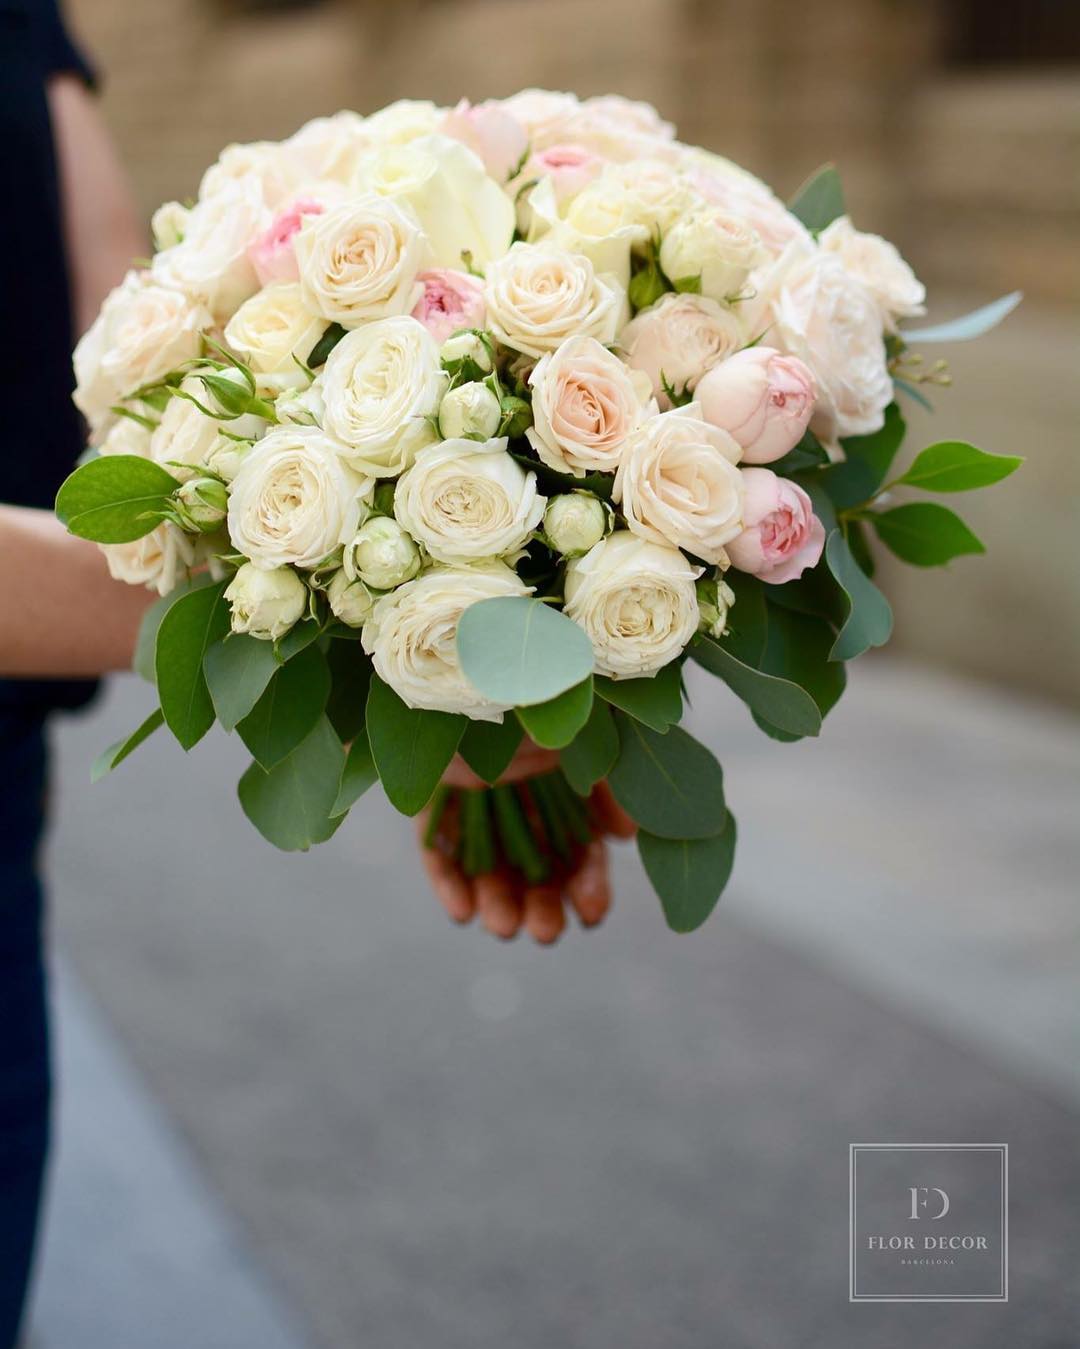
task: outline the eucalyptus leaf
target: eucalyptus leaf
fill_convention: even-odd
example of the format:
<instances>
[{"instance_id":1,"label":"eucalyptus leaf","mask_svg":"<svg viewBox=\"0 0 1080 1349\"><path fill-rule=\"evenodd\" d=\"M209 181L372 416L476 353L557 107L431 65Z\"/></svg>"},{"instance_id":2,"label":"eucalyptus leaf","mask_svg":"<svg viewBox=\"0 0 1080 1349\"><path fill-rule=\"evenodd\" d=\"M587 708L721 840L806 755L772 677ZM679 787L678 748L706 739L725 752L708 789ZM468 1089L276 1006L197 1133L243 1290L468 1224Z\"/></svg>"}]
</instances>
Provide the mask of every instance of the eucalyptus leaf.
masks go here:
<instances>
[{"instance_id":1,"label":"eucalyptus leaf","mask_svg":"<svg viewBox=\"0 0 1080 1349\"><path fill-rule=\"evenodd\" d=\"M932 413L935 409L932 403L917 385L894 375L893 382L896 391L904 393L925 410Z\"/></svg>"},{"instance_id":2,"label":"eucalyptus leaf","mask_svg":"<svg viewBox=\"0 0 1080 1349\"><path fill-rule=\"evenodd\" d=\"M517 716L534 742L544 748L561 749L572 741L588 720L593 702L593 680L591 676L548 702L518 709Z\"/></svg>"},{"instance_id":3,"label":"eucalyptus leaf","mask_svg":"<svg viewBox=\"0 0 1080 1349\"><path fill-rule=\"evenodd\" d=\"M900 335L905 343L934 343L970 340L984 334L996 326L1015 309L1023 298L1022 292L1014 291L982 307L950 321L924 328L901 331Z\"/></svg>"},{"instance_id":4,"label":"eucalyptus leaf","mask_svg":"<svg viewBox=\"0 0 1080 1349\"><path fill-rule=\"evenodd\" d=\"M884 645L891 635L893 620L891 608L886 598L859 566L841 532L837 529L828 536L825 553L827 566L846 596L849 610L828 658L836 663L852 659L870 648Z\"/></svg>"},{"instance_id":5,"label":"eucalyptus leaf","mask_svg":"<svg viewBox=\"0 0 1080 1349\"><path fill-rule=\"evenodd\" d=\"M929 446L920 453L897 483L941 493L961 492L989 486L1007 477L1017 469L1024 460L1020 457L989 454L966 442L946 441Z\"/></svg>"},{"instance_id":6,"label":"eucalyptus leaf","mask_svg":"<svg viewBox=\"0 0 1080 1349\"><path fill-rule=\"evenodd\" d=\"M587 635L579 625L541 601L525 597L506 596L482 600L469 606L458 621L457 649L463 673L482 694L496 702L521 707L546 702L585 679L593 669L593 651Z\"/></svg>"},{"instance_id":7,"label":"eucalyptus leaf","mask_svg":"<svg viewBox=\"0 0 1080 1349\"><path fill-rule=\"evenodd\" d=\"M330 691L331 677L325 657L316 646L309 646L285 665L279 666L250 712L236 724L237 732L263 770L269 771L288 756L310 733L324 713Z\"/></svg>"},{"instance_id":8,"label":"eucalyptus leaf","mask_svg":"<svg viewBox=\"0 0 1080 1349\"><path fill-rule=\"evenodd\" d=\"M333 817L344 815L366 791L378 781L378 775L371 752L366 730L362 729L350 745L343 765L338 793L330 812Z\"/></svg>"},{"instance_id":9,"label":"eucalyptus leaf","mask_svg":"<svg viewBox=\"0 0 1080 1349\"><path fill-rule=\"evenodd\" d=\"M596 695L655 730L662 733L679 720L682 714L681 666L675 661L661 668L653 677L615 680L604 676L595 676L594 689Z\"/></svg>"},{"instance_id":10,"label":"eucalyptus leaf","mask_svg":"<svg viewBox=\"0 0 1080 1349\"><path fill-rule=\"evenodd\" d=\"M797 736L817 736L821 726L821 715L811 694L790 680L770 674L740 660L722 644L700 632L692 640L689 648L691 657L699 664L722 679L749 707L772 725Z\"/></svg>"},{"instance_id":11,"label":"eucalyptus leaf","mask_svg":"<svg viewBox=\"0 0 1080 1349\"><path fill-rule=\"evenodd\" d=\"M695 930L709 917L728 882L733 868L737 831L734 816L728 811L722 831L712 837L690 840L686 839L670 840L639 829L637 837L638 850L647 875L660 900L668 926L675 932L683 933Z\"/></svg>"},{"instance_id":12,"label":"eucalyptus leaf","mask_svg":"<svg viewBox=\"0 0 1080 1349\"><path fill-rule=\"evenodd\" d=\"M458 747L459 752L471 769L488 784L495 784L507 768L524 736L524 728L513 714L505 713L501 723L470 720Z\"/></svg>"},{"instance_id":13,"label":"eucalyptus leaf","mask_svg":"<svg viewBox=\"0 0 1080 1349\"><path fill-rule=\"evenodd\" d=\"M954 512L936 503L917 502L902 505L886 511L873 513L869 518L880 539L901 559L912 564L925 567L943 565L958 556L985 553L985 545Z\"/></svg>"},{"instance_id":14,"label":"eucalyptus leaf","mask_svg":"<svg viewBox=\"0 0 1080 1349\"><path fill-rule=\"evenodd\" d=\"M136 455L100 456L76 469L60 487L55 504L56 514L72 534L101 543L120 543L134 541L149 533L159 524L170 497L179 484L166 470L153 461Z\"/></svg>"},{"instance_id":15,"label":"eucalyptus leaf","mask_svg":"<svg viewBox=\"0 0 1080 1349\"><path fill-rule=\"evenodd\" d=\"M230 633L205 651L203 670L218 722L229 732L253 709L279 667L272 643L246 634Z\"/></svg>"},{"instance_id":16,"label":"eucalyptus leaf","mask_svg":"<svg viewBox=\"0 0 1080 1349\"><path fill-rule=\"evenodd\" d=\"M415 815L426 805L454 754L466 728L466 718L457 714L410 708L377 675L373 675L368 697L366 726L373 757L387 797L402 814Z\"/></svg>"},{"instance_id":17,"label":"eucalyptus leaf","mask_svg":"<svg viewBox=\"0 0 1080 1349\"><path fill-rule=\"evenodd\" d=\"M331 812L337 799L342 772L343 753L341 744L326 718L321 717L304 741L288 756L268 772L254 762L239 781L238 794L245 814L266 839L280 849L288 851L304 850L331 837L344 816L332 817Z\"/></svg>"},{"instance_id":18,"label":"eucalyptus leaf","mask_svg":"<svg viewBox=\"0 0 1080 1349\"><path fill-rule=\"evenodd\" d=\"M213 585L193 589L182 596L165 611L158 630L155 648L155 668L158 693L165 722L185 750L192 748L213 725L215 713L203 671L203 662L207 650L229 631L229 606L222 596L227 582L223 581Z\"/></svg>"},{"instance_id":19,"label":"eucalyptus leaf","mask_svg":"<svg viewBox=\"0 0 1080 1349\"><path fill-rule=\"evenodd\" d=\"M710 751L679 727L671 727L663 734L620 712L615 717L620 743L619 755L607 778L615 799L641 827L664 838L681 839L715 836L723 827L726 813L722 769Z\"/></svg>"},{"instance_id":20,"label":"eucalyptus leaf","mask_svg":"<svg viewBox=\"0 0 1080 1349\"><path fill-rule=\"evenodd\" d=\"M847 212L840 177L834 164L828 163L819 168L802 184L789 204L789 209L811 232L818 233Z\"/></svg>"},{"instance_id":21,"label":"eucalyptus leaf","mask_svg":"<svg viewBox=\"0 0 1080 1349\"><path fill-rule=\"evenodd\" d=\"M594 698L588 720L571 742L562 749L560 756L560 767L571 786L580 796L587 796L596 783L607 777L619 753L619 737L610 707L602 699Z\"/></svg>"},{"instance_id":22,"label":"eucalyptus leaf","mask_svg":"<svg viewBox=\"0 0 1080 1349\"><path fill-rule=\"evenodd\" d=\"M135 731L106 748L94 761L91 770L91 782L95 783L108 774L125 759L165 722L161 708L156 708Z\"/></svg>"}]
</instances>

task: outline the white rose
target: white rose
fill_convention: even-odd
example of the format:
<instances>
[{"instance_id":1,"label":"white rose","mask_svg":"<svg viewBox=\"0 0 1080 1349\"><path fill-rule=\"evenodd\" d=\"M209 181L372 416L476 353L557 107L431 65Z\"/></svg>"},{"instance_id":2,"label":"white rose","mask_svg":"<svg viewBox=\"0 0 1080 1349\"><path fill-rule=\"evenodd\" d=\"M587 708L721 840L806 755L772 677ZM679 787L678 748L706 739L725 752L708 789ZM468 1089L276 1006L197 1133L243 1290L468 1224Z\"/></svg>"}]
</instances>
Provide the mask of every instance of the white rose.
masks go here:
<instances>
[{"instance_id":1,"label":"white rose","mask_svg":"<svg viewBox=\"0 0 1080 1349\"><path fill-rule=\"evenodd\" d=\"M659 264L671 281L698 280L701 295L717 301L730 300L738 296L752 270L765 256L756 232L744 220L709 208L683 216L662 239Z\"/></svg>"},{"instance_id":2,"label":"white rose","mask_svg":"<svg viewBox=\"0 0 1080 1349\"><path fill-rule=\"evenodd\" d=\"M358 579L350 580L343 568L339 569L332 576L326 588L327 600L335 617L348 626L361 628L371 615L376 598L366 584Z\"/></svg>"},{"instance_id":3,"label":"white rose","mask_svg":"<svg viewBox=\"0 0 1080 1349\"><path fill-rule=\"evenodd\" d=\"M464 610L483 599L505 596L524 596L531 592L510 568L496 561L484 565L434 568L379 599L362 633L363 648L371 655L376 673L411 707L458 713L477 720L500 721L508 705L486 699L466 678L460 668L456 647L457 625Z\"/></svg>"},{"instance_id":4,"label":"white rose","mask_svg":"<svg viewBox=\"0 0 1080 1349\"><path fill-rule=\"evenodd\" d=\"M396 520L385 516L375 516L364 523L343 550L343 568L348 581L361 580L374 589L382 591L390 590L414 577L420 569L421 559L415 542Z\"/></svg>"},{"instance_id":5,"label":"white rose","mask_svg":"<svg viewBox=\"0 0 1080 1349\"><path fill-rule=\"evenodd\" d=\"M540 523L547 499L537 493L535 474L525 471L506 451L506 439L493 439L481 444L470 440L448 440L421 451L412 467L399 479L394 499L395 517L437 560L446 562L474 560L509 554L521 547Z\"/></svg>"},{"instance_id":6,"label":"white rose","mask_svg":"<svg viewBox=\"0 0 1080 1349\"><path fill-rule=\"evenodd\" d=\"M150 445L152 428L144 426L130 417L119 416L97 449L101 456L118 455L132 455L144 458L151 458Z\"/></svg>"},{"instance_id":7,"label":"white rose","mask_svg":"<svg viewBox=\"0 0 1080 1349\"><path fill-rule=\"evenodd\" d=\"M768 304L767 318L773 321L768 333L769 342L804 361L818 379L819 397L809 426L824 441L831 444L840 438L871 433L882 427L885 409L893 398L893 387L887 364L881 311L872 293L848 271L837 254L809 246L793 245L760 284L760 292Z\"/></svg>"},{"instance_id":8,"label":"white rose","mask_svg":"<svg viewBox=\"0 0 1080 1349\"><path fill-rule=\"evenodd\" d=\"M538 362L528 380L533 394L533 426L525 434L543 462L557 471L581 476L590 471L615 472L624 441L644 417L650 394L647 378L632 370L592 337L572 337Z\"/></svg>"},{"instance_id":9,"label":"white rose","mask_svg":"<svg viewBox=\"0 0 1080 1349\"><path fill-rule=\"evenodd\" d=\"M618 531L597 544L584 557L568 562L565 585L565 612L583 627L593 646L597 671L620 679L652 675L680 654L700 625L695 582L703 569L691 565L679 550L644 540L627 531Z\"/></svg>"},{"instance_id":10,"label":"white rose","mask_svg":"<svg viewBox=\"0 0 1080 1349\"><path fill-rule=\"evenodd\" d=\"M159 379L175 367L199 354L202 330L211 326L211 314L178 290L155 284L147 272L132 273L107 297L96 320L79 341L73 354L76 382L74 400L96 434L104 430L112 421L111 407L136 388Z\"/></svg>"},{"instance_id":11,"label":"white rose","mask_svg":"<svg viewBox=\"0 0 1080 1349\"><path fill-rule=\"evenodd\" d=\"M194 303L206 306L217 321L224 322L260 286L247 247L270 225L271 213L265 204L259 179L249 175L228 182L212 196L199 202L190 212L182 241L155 255L151 268L154 278L162 284L183 291Z\"/></svg>"},{"instance_id":12,"label":"white rose","mask_svg":"<svg viewBox=\"0 0 1080 1349\"><path fill-rule=\"evenodd\" d=\"M263 570L250 563L244 563L238 570L223 594L231 607L231 626L233 631L264 640L277 640L298 622L307 608L309 592L302 580L289 568L284 566Z\"/></svg>"},{"instance_id":13,"label":"white rose","mask_svg":"<svg viewBox=\"0 0 1080 1349\"><path fill-rule=\"evenodd\" d=\"M415 216L431 248L431 259L436 267L461 268L466 251L478 269L507 252L516 226L514 203L486 172L478 155L457 140L441 135L431 135L383 150L361 164L360 183L366 189L407 205Z\"/></svg>"},{"instance_id":14,"label":"white rose","mask_svg":"<svg viewBox=\"0 0 1080 1349\"><path fill-rule=\"evenodd\" d=\"M597 272L611 274L624 289L630 282L631 250L644 245L648 237L648 230L634 219L626 190L603 180L588 187L570 201L565 216L560 216L554 180L546 175L527 197L530 216L529 240L535 241L543 237L548 246L587 257Z\"/></svg>"},{"instance_id":15,"label":"white rose","mask_svg":"<svg viewBox=\"0 0 1080 1349\"><path fill-rule=\"evenodd\" d=\"M571 139L565 134L572 118L582 105L574 94L529 88L502 100L499 105L526 129L532 149L536 150Z\"/></svg>"},{"instance_id":16,"label":"white rose","mask_svg":"<svg viewBox=\"0 0 1080 1349\"><path fill-rule=\"evenodd\" d=\"M439 425L443 439L458 439L462 438L485 441L494 436L502 419L502 410L499 398L483 383L468 383L451 390L443 397L439 411Z\"/></svg>"},{"instance_id":17,"label":"white rose","mask_svg":"<svg viewBox=\"0 0 1080 1349\"><path fill-rule=\"evenodd\" d=\"M679 547L714 565L724 557L724 545L741 533L744 494L742 477L736 466L742 450L728 433L702 420L699 406L693 404L652 417L630 436L616 477L613 498L620 503L629 529L642 538Z\"/></svg>"},{"instance_id":18,"label":"white rose","mask_svg":"<svg viewBox=\"0 0 1080 1349\"><path fill-rule=\"evenodd\" d=\"M260 435L266 424L263 420L250 414L230 420L220 420L203 412L190 398L195 398L204 407L211 407L213 402L198 378L192 375L180 382L180 392L191 397L172 395L150 437L149 456L182 480L200 467L210 467L210 459L226 445L236 444L228 438L238 435L250 440ZM243 382L239 372L213 371L213 375L228 379L232 382ZM222 435L226 429L230 436Z\"/></svg>"},{"instance_id":19,"label":"white rose","mask_svg":"<svg viewBox=\"0 0 1080 1349\"><path fill-rule=\"evenodd\" d=\"M234 143L226 146L215 163L205 173L200 184L198 195L200 202L219 195L241 179L253 178L258 182L263 202L271 209L281 204L294 187L294 180L280 145L274 142L263 141L250 143Z\"/></svg>"},{"instance_id":20,"label":"white rose","mask_svg":"<svg viewBox=\"0 0 1080 1349\"><path fill-rule=\"evenodd\" d=\"M229 535L235 549L265 571L285 564L311 569L323 561L354 532L361 505L370 500L373 482L356 475L345 463L337 443L313 427L283 426L272 429L244 458L231 485L228 518Z\"/></svg>"},{"instance_id":21,"label":"white rose","mask_svg":"<svg viewBox=\"0 0 1080 1349\"><path fill-rule=\"evenodd\" d=\"M425 100L400 99L379 110L364 121L364 133L374 145L401 145L434 132L444 112L432 102Z\"/></svg>"},{"instance_id":22,"label":"white rose","mask_svg":"<svg viewBox=\"0 0 1080 1349\"><path fill-rule=\"evenodd\" d=\"M681 393L684 389L691 390L706 371L744 346L748 340L746 331L736 314L707 297L685 293L668 293L653 305L641 311L620 333L619 343L630 367L645 372L662 407L670 407L664 384Z\"/></svg>"},{"instance_id":23,"label":"white rose","mask_svg":"<svg viewBox=\"0 0 1080 1349\"><path fill-rule=\"evenodd\" d=\"M678 155L678 162L689 183L705 201L738 218L744 219L757 233L767 251L774 256L780 254L787 245L794 241L810 243L810 236L803 225L772 192L768 186L733 162L698 147L681 146Z\"/></svg>"},{"instance_id":24,"label":"white rose","mask_svg":"<svg viewBox=\"0 0 1080 1349\"><path fill-rule=\"evenodd\" d=\"M292 179L301 191L309 184L320 183L348 185L354 180L362 155L371 149L373 141L365 128L364 119L353 111L343 111L331 116L315 118L306 123L280 146L283 161Z\"/></svg>"},{"instance_id":25,"label":"white rose","mask_svg":"<svg viewBox=\"0 0 1080 1349\"><path fill-rule=\"evenodd\" d=\"M543 519L543 529L549 545L564 557L577 557L587 552L607 534L612 515L610 509L598 498L590 493L577 490L550 498Z\"/></svg>"},{"instance_id":26,"label":"white rose","mask_svg":"<svg viewBox=\"0 0 1080 1349\"><path fill-rule=\"evenodd\" d=\"M195 542L171 522L164 522L139 539L125 543L101 545L111 577L131 585L143 585L163 596L169 593L188 576L188 569L195 563Z\"/></svg>"},{"instance_id":27,"label":"white rose","mask_svg":"<svg viewBox=\"0 0 1080 1349\"><path fill-rule=\"evenodd\" d=\"M626 209L637 224L644 226L649 235L666 234L679 218L702 204L701 199L677 167L663 160L649 158L611 166L605 172L604 179L620 186L625 194Z\"/></svg>"},{"instance_id":28,"label":"white rose","mask_svg":"<svg viewBox=\"0 0 1080 1349\"><path fill-rule=\"evenodd\" d=\"M485 294L489 326L498 340L515 350L537 357L558 347L566 338L576 335L591 336L604 343L613 341L626 295L613 278L597 275L589 259L554 248L520 243L488 267Z\"/></svg>"},{"instance_id":29,"label":"white rose","mask_svg":"<svg viewBox=\"0 0 1080 1349\"><path fill-rule=\"evenodd\" d=\"M493 368L492 349L489 342L473 331L466 330L454 333L444 340L440 348L440 359L443 367L452 373L460 370L467 365L472 366L482 374L490 373Z\"/></svg>"},{"instance_id":30,"label":"white rose","mask_svg":"<svg viewBox=\"0 0 1080 1349\"><path fill-rule=\"evenodd\" d=\"M323 426L347 448L342 451L356 469L380 477L395 476L410 465L417 451L435 439L435 433L428 419L436 414L446 382L436 342L416 319L404 316L371 323L345 336L331 352L318 382L324 406Z\"/></svg>"},{"instance_id":31,"label":"white rose","mask_svg":"<svg viewBox=\"0 0 1080 1349\"><path fill-rule=\"evenodd\" d=\"M325 413L321 382L318 377L315 382L306 388L285 388L274 401L274 409L278 422L312 426L321 426Z\"/></svg>"},{"instance_id":32,"label":"white rose","mask_svg":"<svg viewBox=\"0 0 1080 1349\"><path fill-rule=\"evenodd\" d=\"M925 314L925 288L892 243L876 235L855 230L848 217L844 216L833 221L819 236L819 244L823 250L837 254L847 271L864 284L879 304L889 331L895 331L897 319Z\"/></svg>"},{"instance_id":33,"label":"white rose","mask_svg":"<svg viewBox=\"0 0 1080 1349\"><path fill-rule=\"evenodd\" d=\"M349 329L372 319L409 313L423 292L415 278L429 258L427 241L413 218L395 203L373 194L366 194L328 212L306 217L293 245L306 307Z\"/></svg>"},{"instance_id":34,"label":"white rose","mask_svg":"<svg viewBox=\"0 0 1080 1349\"><path fill-rule=\"evenodd\" d=\"M155 249L161 251L176 245L181 242L186 231L191 209L176 201L170 201L162 204L156 209L151 218L151 231Z\"/></svg>"},{"instance_id":35,"label":"white rose","mask_svg":"<svg viewBox=\"0 0 1080 1349\"><path fill-rule=\"evenodd\" d=\"M255 373L259 393L275 392L286 387L300 387L308 382L299 362L305 363L326 327L325 320L314 315L305 307L300 286L295 283L276 283L268 286L243 303L224 328L225 342L233 352L243 358Z\"/></svg>"}]
</instances>

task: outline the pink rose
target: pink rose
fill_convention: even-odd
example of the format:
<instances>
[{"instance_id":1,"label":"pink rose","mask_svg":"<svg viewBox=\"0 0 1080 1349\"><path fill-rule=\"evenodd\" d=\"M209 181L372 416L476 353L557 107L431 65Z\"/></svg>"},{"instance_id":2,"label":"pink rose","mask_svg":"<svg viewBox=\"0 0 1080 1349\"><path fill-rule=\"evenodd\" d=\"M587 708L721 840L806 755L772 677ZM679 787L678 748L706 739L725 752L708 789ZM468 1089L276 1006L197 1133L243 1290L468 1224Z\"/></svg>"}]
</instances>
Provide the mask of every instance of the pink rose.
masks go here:
<instances>
[{"instance_id":1,"label":"pink rose","mask_svg":"<svg viewBox=\"0 0 1080 1349\"><path fill-rule=\"evenodd\" d=\"M492 101L473 106L464 98L454 109L446 114L437 129L442 134L457 140L476 153L483 162L487 173L501 184L505 184L517 169L528 147L528 135L522 124L503 107Z\"/></svg>"},{"instance_id":2,"label":"pink rose","mask_svg":"<svg viewBox=\"0 0 1080 1349\"><path fill-rule=\"evenodd\" d=\"M527 179L548 177L552 180L558 205L562 206L564 202L580 193L598 176L603 166L602 159L584 146L573 144L561 144L540 151L530 156L522 175Z\"/></svg>"},{"instance_id":3,"label":"pink rose","mask_svg":"<svg viewBox=\"0 0 1080 1349\"><path fill-rule=\"evenodd\" d=\"M753 467L742 471L745 494L743 513L743 531L726 546L731 563L736 569L755 575L767 584L781 584L799 577L803 571L817 564L824 546L826 530L813 512L811 500L802 488L768 469Z\"/></svg>"},{"instance_id":4,"label":"pink rose","mask_svg":"<svg viewBox=\"0 0 1080 1349\"><path fill-rule=\"evenodd\" d=\"M434 269L419 273L416 279L423 285L423 294L412 311L412 317L418 320L440 344L454 332L463 328L484 328L486 320L486 310L483 295L483 281L466 273L451 269Z\"/></svg>"},{"instance_id":5,"label":"pink rose","mask_svg":"<svg viewBox=\"0 0 1080 1349\"><path fill-rule=\"evenodd\" d=\"M321 202L306 198L298 198L275 216L269 227L248 246L247 252L262 287L275 282L295 282L300 278L293 245L294 237L300 230L305 216L323 213L325 208Z\"/></svg>"},{"instance_id":6,"label":"pink rose","mask_svg":"<svg viewBox=\"0 0 1080 1349\"><path fill-rule=\"evenodd\" d=\"M742 448L745 464L765 464L779 459L800 442L810 420L817 396L817 385L811 370L798 358L781 354L774 348L758 346L738 352L713 367L700 380L694 393L706 421L728 432Z\"/></svg>"}]
</instances>

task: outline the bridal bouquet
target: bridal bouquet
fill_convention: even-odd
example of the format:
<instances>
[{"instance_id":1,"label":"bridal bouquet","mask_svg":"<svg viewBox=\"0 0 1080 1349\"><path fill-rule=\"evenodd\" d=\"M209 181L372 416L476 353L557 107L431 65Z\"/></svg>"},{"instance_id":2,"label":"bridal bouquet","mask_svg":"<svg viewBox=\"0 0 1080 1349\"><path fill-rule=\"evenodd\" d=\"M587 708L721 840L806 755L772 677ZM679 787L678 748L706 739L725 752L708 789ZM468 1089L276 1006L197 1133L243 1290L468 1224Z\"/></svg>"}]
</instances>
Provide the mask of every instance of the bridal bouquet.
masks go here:
<instances>
[{"instance_id":1,"label":"bridal bouquet","mask_svg":"<svg viewBox=\"0 0 1080 1349\"><path fill-rule=\"evenodd\" d=\"M589 837L582 800L601 778L639 826L639 853L672 927L688 931L710 913L731 871L736 831L716 758L682 729L684 661L696 661L746 704L764 734L786 741L815 735L845 687L845 662L890 637L890 606L872 579L874 540L913 565L936 566L984 546L950 509L907 492L949 493L996 483L1020 463L954 440L929 446L897 469L905 426L896 399L948 381L942 362L925 364L910 345L973 336L1005 315L1015 296L948 326L911 331L899 325L923 313L924 289L890 243L852 227L833 168L817 173L787 206L736 164L684 143L647 105L533 90L478 106L399 102L365 118L348 111L310 122L285 142L230 145L204 176L195 203L163 205L152 219L157 255L113 292L75 351L76 396L94 447L59 492L56 511L72 532L101 543L114 577L161 593L143 625L135 666L157 684L160 709L94 766L108 772L162 723L190 750L216 722L239 735L254 757L238 788L247 817L279 848L302 849L329 838L376 779L405 814L428 805L454 753L495 784L524 736L561 752L561 773L535 790L466 793L460 810L466 867L530 866Z\"/></svg>"}]
</instances>

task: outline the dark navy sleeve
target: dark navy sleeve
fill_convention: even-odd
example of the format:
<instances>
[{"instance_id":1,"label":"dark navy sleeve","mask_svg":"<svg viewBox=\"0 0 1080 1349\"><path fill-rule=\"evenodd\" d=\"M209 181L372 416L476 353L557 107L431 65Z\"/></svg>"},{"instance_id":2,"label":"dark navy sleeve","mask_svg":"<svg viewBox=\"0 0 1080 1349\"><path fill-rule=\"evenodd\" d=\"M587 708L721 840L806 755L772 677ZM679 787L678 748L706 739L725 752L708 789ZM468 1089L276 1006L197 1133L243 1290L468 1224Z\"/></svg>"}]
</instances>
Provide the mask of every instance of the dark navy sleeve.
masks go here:
<instances>
[{"instance_id":1,"label":"dark navy sleeve","mask_svg":"<svg viewBox=\"0 0 1080 1349\"><path fill-rule=\"evenodd\" d=\"M97 79L94 70L70 36L57 3L52 0L40 0L36 7L40 29L40 42L46 76L64 73L75 73L90 87L96 87Z\"/></svg>"}]
</instances>

